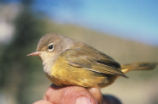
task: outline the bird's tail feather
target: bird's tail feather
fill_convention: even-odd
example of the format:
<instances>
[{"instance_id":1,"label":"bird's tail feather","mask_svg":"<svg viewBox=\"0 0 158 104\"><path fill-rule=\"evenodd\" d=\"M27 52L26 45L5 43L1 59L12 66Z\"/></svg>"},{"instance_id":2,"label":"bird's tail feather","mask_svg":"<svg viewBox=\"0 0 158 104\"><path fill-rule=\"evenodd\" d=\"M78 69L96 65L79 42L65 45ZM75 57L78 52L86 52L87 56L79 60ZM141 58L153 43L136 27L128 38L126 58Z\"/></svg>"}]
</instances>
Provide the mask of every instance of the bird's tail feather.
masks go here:
<instances>
[{"instance_id":1,"label":"bird's tail feather","mask_svg":"<svg viewBox=\"0 0 158 104\"><path fill-rule=\"evenodd\" d=\"M127 64L121 65L121 71L124 73L126 73L130 71L141 70L151 70L155 68L158 64L158 63L152 63L144 62L141 62L137 63Z\"/></svg>"}]
</instances>

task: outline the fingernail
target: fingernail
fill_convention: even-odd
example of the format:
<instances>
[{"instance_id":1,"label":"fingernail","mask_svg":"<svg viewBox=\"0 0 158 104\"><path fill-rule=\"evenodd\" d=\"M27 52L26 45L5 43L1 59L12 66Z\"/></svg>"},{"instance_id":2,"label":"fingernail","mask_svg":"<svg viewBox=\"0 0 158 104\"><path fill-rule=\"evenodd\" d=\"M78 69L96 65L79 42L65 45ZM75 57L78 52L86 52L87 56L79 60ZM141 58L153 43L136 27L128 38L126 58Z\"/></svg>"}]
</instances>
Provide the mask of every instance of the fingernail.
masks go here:
<instances>
[{"instance_id":1,"label":"fingernail","mask_svg":"<svg viewBox=\"0 0 158 104\"><path fill-rule=\"evenodd\" d=\"M85 97L81 97L77 98L77 99L75 104L91 104L91 103L90 99L89 99Z\"/></svg>"}]
</instances>

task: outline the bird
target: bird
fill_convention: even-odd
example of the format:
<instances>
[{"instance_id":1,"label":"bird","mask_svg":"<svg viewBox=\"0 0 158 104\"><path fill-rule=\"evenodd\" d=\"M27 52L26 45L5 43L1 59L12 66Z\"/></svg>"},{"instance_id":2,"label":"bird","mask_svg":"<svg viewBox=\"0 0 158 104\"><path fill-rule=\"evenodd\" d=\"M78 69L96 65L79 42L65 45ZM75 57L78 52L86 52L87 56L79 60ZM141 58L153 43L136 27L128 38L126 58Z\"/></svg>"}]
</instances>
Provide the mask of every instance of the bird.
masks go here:
<instances>
[{"instance_id":1,"label":"bird","mask_svg":"<svg viewBox=\"0 0 158 104\"><path fill-rule=\"evenodd\" d=\"M100 88L105 87L113 83L117 78L121 76L127 78L128 78L125 74L130 71L137 70L150 70L155 68L158 64L158 63L154 62L140 62L129 64L121 64L114 60L113 58L102 52L83 42L71 39L71 38L55 33L47 33L46 35L42 36L38 43L37 47L35 52L28 54L28 56L38 56L42 59L43 69L46 75L54 85L59 86L79 86L87 88L98 87Z\"/></svg>"}]
</instances>

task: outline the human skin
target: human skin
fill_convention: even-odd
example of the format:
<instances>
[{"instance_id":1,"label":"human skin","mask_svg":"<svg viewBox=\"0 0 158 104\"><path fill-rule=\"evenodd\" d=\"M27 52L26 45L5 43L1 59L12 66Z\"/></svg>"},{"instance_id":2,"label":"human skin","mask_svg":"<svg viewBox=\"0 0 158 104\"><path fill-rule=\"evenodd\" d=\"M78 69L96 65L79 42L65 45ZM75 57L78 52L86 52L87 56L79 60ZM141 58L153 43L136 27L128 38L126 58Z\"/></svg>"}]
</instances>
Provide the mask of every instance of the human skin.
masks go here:
<instances>
[{"instance_id":1,"label":"human skin","mask_svg":"<svg viewBox=\"0 0 158 104\"><path fill-rule=\"evenodd\" d=\"M121 102L116 98L112 96L108 95L103 95L103 97L99 89L98 88L94 88L88 89L82 87L76 86L61 87L57 87L52 85L52 86L49 87L45 94L43 99L40 100L33 103L34 104L121 104Z\"/></svg>"}]
</instances>

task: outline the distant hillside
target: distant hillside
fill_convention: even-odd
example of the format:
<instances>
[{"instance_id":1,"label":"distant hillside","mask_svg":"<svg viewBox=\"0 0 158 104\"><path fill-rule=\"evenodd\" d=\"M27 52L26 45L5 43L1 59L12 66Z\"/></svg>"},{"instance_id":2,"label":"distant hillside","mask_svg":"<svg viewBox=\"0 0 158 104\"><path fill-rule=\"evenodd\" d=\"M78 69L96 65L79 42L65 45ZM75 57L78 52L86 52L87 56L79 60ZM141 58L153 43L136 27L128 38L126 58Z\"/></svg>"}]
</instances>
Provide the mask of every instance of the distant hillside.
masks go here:
<instances>
[{"instance_id":1,"label":"distant hillside","mask_svg":"<svg viewBox=\"0 0 158 104\"><path fill-rule=\"evenodd\" d=\"M118 61L124 63L126 63L138 61L157 61L158 63L158 47L156 47L133 41L120 38L121 37L112 36L112 35L101 32L97 32L93 30L89 29L83 27L70 24L58 24L51 21L45 21L47 29L47 32L54 32L68 36L77 40L80 40L89 44L113 57L114 58Z\"/></svg>"}]
</instances>

